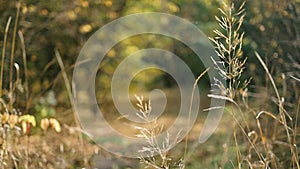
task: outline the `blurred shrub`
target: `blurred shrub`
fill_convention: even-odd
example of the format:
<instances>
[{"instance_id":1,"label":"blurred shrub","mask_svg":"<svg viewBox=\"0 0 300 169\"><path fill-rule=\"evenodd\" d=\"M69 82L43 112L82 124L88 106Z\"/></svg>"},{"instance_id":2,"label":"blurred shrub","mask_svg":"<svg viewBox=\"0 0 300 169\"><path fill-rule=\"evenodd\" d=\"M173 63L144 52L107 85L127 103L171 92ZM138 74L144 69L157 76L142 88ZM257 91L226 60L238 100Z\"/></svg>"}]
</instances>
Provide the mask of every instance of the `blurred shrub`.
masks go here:
<instances>
[{"instance_id":1,"label":"blurred shrub","mask_svg":"<svg viewBox=\"0 0 300 169\"><path fill-rule=\"evenodd\" d=\"M258 62L254 56L253 51L257 51L263 54L266 63L274 76L276 81L281 89L282 95L285 98L290 101L299 97L299 93L294 91L300 90L299 86L290 76L300 77L299 71L300 69L300 33L299 29L300 19L300 4L299 0L294 0L290 1L286 0L276 0L272 1L251 1L247 2L246 9L247 14L245 19L245 23L243 29L246 33L244 43L245 48L244 49L245 55L249 57L250 64L247 65L251 76L262 77L262 73L263 71L261 66L257 66ZM254 83L258 85L265 85L269 84L267 78L254 78Z\"/></svg>"}]
</instances>

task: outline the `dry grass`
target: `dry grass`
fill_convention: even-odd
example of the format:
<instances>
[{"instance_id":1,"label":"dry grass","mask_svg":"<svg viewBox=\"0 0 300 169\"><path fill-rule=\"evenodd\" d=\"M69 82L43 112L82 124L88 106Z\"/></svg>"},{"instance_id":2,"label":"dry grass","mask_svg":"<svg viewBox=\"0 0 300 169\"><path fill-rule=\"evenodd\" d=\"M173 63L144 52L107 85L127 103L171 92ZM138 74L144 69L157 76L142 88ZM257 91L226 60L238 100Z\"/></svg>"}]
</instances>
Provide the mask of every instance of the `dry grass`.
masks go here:
<instances>
[{"instance_id":1,"label":"dry grass","mask_svg":"<svg viewBox=\"0 0 300 169\"><path fill-rule=\"evenodd\" d=\"M68 145L63 142L59 144L55 141L53 143L57 145L50 144L49 147L49 140L53 139L57 139L62 130L60 122L54 117L50 117L39 119L42 121L37 121L36 117L28 113L29 101L29 94L27 74L27 62L25 44L23 35L21 31L17 31L19 14L20 10L20 5L18 2L17 7L17 11L14 26L12 32L12 41L8 42L9 37L8 36L12 19L11 17L7 20L2 49L0 84L0 168L17 168L55 168L59 167L68 168L73 165L73 161L70 162L66 157L65 153L71 153L65 150L64 146L69 147L67 146L73 147L71 151L76 151L74 143ZM15 56L17 32L20 39L23 62L24 67L22 69L15 60ZM17 100L25 98L26 105L22 107L18 107ZM7 57L7 47L10 47L10 58ZM4 84L4 79L8 77L9 81L8 84ZM9 66L5 66L6 60L9 60ZM50 139L47 135L54 135ZM74 140L70 134L68 137ZM60 148L58 152L57 149L58 145ZM85 154L83 150L80 154ZM79 159L84 159L80 155ZM32 135L33 132L39 133ZM81 145L77 150L84 146ZM9 72L8 76L5 72ZM21 82L23 78L25 82ZM65 162L61 160L67 159ZM56 161L60 158L59 162ZM51 127L54 130L50 130Z\"/></svg>"},{"instance_id":2,"label":"dry grass","mask_svg":"<svg viewBox=\"0 0 300 169\"><path fill-rule=\"evenodd\" d=\"M221 76L227 79L228 84L227 88L220 83L219 87L222 91L223 95L209 95L214 98L226 100L230 106L226 110L231 114L234 121L233 126L233 138L236 149L236 160L230 159L229 160L233 168L264 168L268 169L287 168L299 168L299 154L298 150L299 142L296 141L299 130L297 125L299 109L294 110L296 113L289 112L285 109L284 98L280 96L277 86L267 66L257 52L255 54L265 71L270 81L275 94L276 99L270 98L270 100L275 100L271 103L279 109L275 110L260 110L254 106L259 102L259 98L250 98L247 87L250 81L241 82L240 79L244 70L246 62L246 58L243 59L242 47L243 33L239 33L244 17L244 2L235 10L234 3L225 4L224 8L220 9L222 16L216 18L222 30L214 30L217 36L211 39L216 46L216 50L221 58L226 71L222 71L222 68L217 67L220 71ZM297 105L297 100L292 104ZM270 123L275 125L269 127ZM251 104L247 101L251 99ZM266 116L267 120L261 116ZM294 117L290 116L294 113ZM245 151L244 147L248 147ZM225 166L219 166L222 168Z\"/></svg>"},{"instance_id":3,"label":"dry grass","mask_svg":"<svg viewBox=\"0 0 300 169\"><path fill-rule=\"evenodd\" d=\"M198 156L187 155L187 146L194 146L187 141L195 141L197 137L187 137L185 142L171 141L168 136L160 145L154 137L164 130L163 122L153 121L149 117L151 113L151 103L146 101L141 97L137 97L140 113L136 115L146 122L147 126L137 126L133 132L139 131L137 136L147 140L148 146L141 150L141 153L147 153L147 157L139 157L142 163L141 168L171 169L198 168L196 162L220 151L222 155L212 167L220 169L236 168L241 169L247 168L254 169L300 169L299 148L300 144L299 139L300 132L299 123L300 99L297 95L293 98L294 102L287 104L282 94L287 89L276 83L275 78L269 70L268 66L257 52L254 54L263 68L271 86L266 86L266 91L250 91L249 86L250 80L241 81L248 60L243 54L242 50L244 34L241 30L245 14L244 9L245 2L238 5L228 2L220 10L220 16L216 17L221 29L214 30L216 37L211 39L223 63L216 63L216 67L219 71L222 78L227 79L227 86L222 84L217 79L216 83L221 91L220 95L208 95L212 98L225 100L227 104L225 108L226 120L219 135L230 135L223 145L223 150L215 150L215 145L209 146L198 146L192 147ZM0 168L71 168L84 166L89 167L89 159L99 151L99 147L90 143L88 139L84 139L74 111L68 114L68 119L77 123L75 127L68 125L64 122L63 128L54 117L43 118L40 122L33 116L28 113L29 104L22 109L16 106L16 92L23 93L28 104L29 94L27 72L26 49L22 32L17 31L18 20L20 7L17 5L16 17L12 31L12 41L8 42L12 17L7 20L2 49L0 84ZM66 71L59 53L55 52L72 106L72 95ZM15 51L17 32L20 39L24 67L20 69L19 64L15 62ZM181 153L179 158L174 158L171 153L170 147L179 143L175 148ZM296 73L288 76L299 85L300 80ZM214 135L210 144L223 144ZM4 85L5 72L8 72L9 83ZM7 46L10 46L10 57L7 58ZM5 60L9 60L9 67L4 66ZM261 95L265 95L267 101L262 101ZM172 123L174 117L170 116L168 123ZM24 82L22 82L21 74L24 74ZM120 125L119 121L115 121L116 126ZM196 80L194 88L198 85ZM198 125L197 130L202 129ZM229 122L233 125L228 127ZM260 96L254 93L259 92ZM232 128L232 132L227 128ZM261 106L261 102L265 103Z\"/></svg>"},{"instance_id":4,"label":"dry grass","mask_svg":"<svg viewBox=\"0 0 300 169\"><path fill-rule=\"evenodd\" d=\"M223 63L216 63L216 67L219 71L221 76L227 80L227 86L221 84L219 80L215 81L221 91L221 95L208 95L212 98L225 100L227 104L225 112L231 115L233 132L232 131L231 141L226 141L223 146L224 153L221 159L214 168L237 168L241 169L246 168L257 169L261 168L268 169L277 169L284 168L299 169L299 129L298 125L299 115L300 99L296 98L293 104L294 109L287 110L285 104L285 99L280 94L280 90L274 80L267 66L259 54L255 52L255 55L259 61L271 83L271 88L274 91L275 97L269 95L269 91L266 91L267 97L270 101L262 107L258 106L261 98L257 98L253 91L248 91L248 86L251 82L251 78L244 81L240 80L244 72L247 59L243 57L242 47L244 32L240 33L240 29L244 21L244 9L245 1L237 9L233 3L224 3L224 7L220 10L221 16L215 18L219 23L221 30L215 30L216 37L210 39L216 45L216 50ZM141 158L142 162L153 168L172 168L165 163L166 156L164 154L154 157L151 156L152 152L149 152L149 158ZM195 159L183 159L182 168L194 168L188 163L193 163ZM142 135L140 136L150 140L151 130L140 128ZM236 154L234 159L229 149L232 145ZM299 81L297 77L291 76L292 79ZM149 145L158 146L149 141ZM277 109L271 109L268 107L277 107ZM155 127L155 125L150 125L150 128ZM231 131L225 129L225 133ZM258 96L263 96L261 92ZM145 134L145 130L149 135ZM223 67L218 66L223 65Z\"/></svg>"}]
</instances>

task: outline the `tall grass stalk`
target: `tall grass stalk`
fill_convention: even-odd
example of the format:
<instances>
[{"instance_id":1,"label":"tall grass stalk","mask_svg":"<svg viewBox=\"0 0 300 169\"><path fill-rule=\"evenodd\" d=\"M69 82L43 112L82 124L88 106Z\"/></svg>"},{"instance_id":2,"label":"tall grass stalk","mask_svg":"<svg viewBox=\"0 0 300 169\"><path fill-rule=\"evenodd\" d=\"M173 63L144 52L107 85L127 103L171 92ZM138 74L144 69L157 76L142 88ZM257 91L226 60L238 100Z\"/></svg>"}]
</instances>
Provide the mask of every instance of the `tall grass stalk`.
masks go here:
<instances>
[{"instance_id":1,"label":"tall grass stalk","mask_svg":"<svg viewBox=\"0 0 300 169\"><path fill-rule=\"evenodd\" d=\"M152 109L151 104L151 100L145 102L143 96L135 96L137 100L137 104L136 104L139 109L139 113L135 114L147 124L147 127L134 126L139 132L136 137L145 139L148 145L139 150L140 153L146 153L147 157L145 157L142 155L138 157L141 163L145 165L145 168L166 169L184 169L185 165L183 159L177 160L179 161L174 161L169 154L169 150L175 145L179 143L179 139L180 132L176 135L175 139L172 143L170 139L170 135L167 131L167 135L164 141L160 144L156 137L162 132L164 126L157 123L157 119L151 119L150 117Z\"/></svg>"},{"instance_id":2,"label":"tall grass stalk","mask_svg":"<svg viewBox=\"0 0 300 169\"><path fill-rule=\"evenodd\" d=\"M233 3L226 3L224 0L224 9L218 8L222 15L223 16L219 17L217 16L215 17L219 24L221 30L215 29L214 32L217 36L209 39L215 44L215 49L222 61L222 65L224 65L225 71L223 71L223 67L216 66L220 73L223 78L227 79L228 83L228 87L225 91L227 96L232 99L236 97L238 89L241 88L246 88L248 80L244 82L243 86L241 86L240 78L245 68L245 64L247 59L248 58L242 59L243 52L242 51L242 41L244 36L244 32L240 33L240 30L244 20L245 14L245 10L244 8L245 2L242 3L238 9L234 11L235 7Z\"/></svg>"},{"instance_id":3,"label":"tall grass stalk","mask_svg":"<svg viewBox=\"0 0 300 169\"><path fill-rule=\"evenodd\" d=\"M178 144L177 139L180 133L178 133L174 142L170 143L169 137L170 137L168 132L166 137L162 149L161 147L156 139L156 135L158 135L162 130L164 126L158 126L155 119L152 123L150 117L152 109L151 105L151 101L149 99L148 103L144 103L144 100L142 96L135 96L137 100L137 106L141 112L136 115L147 123L147 128L141 127L136 126L136 128L140 133L136 137L145 138L149 146L139 152L148 152L148 157L146 158L140 156L140 161L146 165L146 166L155 168L160 169L168 169L172 168L177 169L184 169L186 164L188 144L188 134L185 138L184 145L184 151L182 159L176 162L172 161L172 158L168 157L168 153L169 149L173 144ZM191 113L193 104L194 96L195 91L198 86L199 80L208 72L210 68L208 68L202 72L195 81L192 92L190 100L190 104L189 111L187 126L191 125L190 124ZM157 153L159 157L159 160L151 156L155 153Z\"/></svg>"},{"instance_id":4,"label":"tall grass stalk","mask_svg":"<svg viewBox=\"0 0 300 169\"><path fill-rule=\"evenodd\" d=\"M187 126L190 126L190 120L192 111L194 96L195 91L198 86L198 83L201 78L208 72L210 68L208 68L205 70L198 76L193 85L192 94L191 93L190 103L188 117L188 121ZM186 161L188 157L187 156L188 143L188 139L189 135L187 133L187 136L185 138L184 153L184 162L186 165Z\"/></svg>"},{"instance_id":5,"label":"tall grass stalk","mask_svg":"<svg viewBox=\"0 0 300 169\"><path fill-rule=\"evenodd\" d=\"M9 88L9 98L10 96L9 103L9 109L11 113L13 109L13 100L14 102L13 95L13 70L15 54L16 37L17 31L19 18L21 5L21 4L20 0L16 5L17 8L16 13L15 21L14 26L11 45L12 45L11 48L10 65L9 71L10 69Z\"/></svg>"},{"instance_id":6,"label":"tall grass stalk","mask_svg":"<svg viewBox=\"0 0 300 169\"><path fill-rule=\"evenodd\" d=\"M8 32L10 25L11 21L11 17L9 17L7 22L6 25L4 34L4 38L2 50L2 55L1 66L0 81L0 97L2 97L3 91L3 76L4 68L5 60L6 50L7 40Z\"/></svg>"},{"instance_id":7,"label":"tall grass stalk","mask_svg":"<svg viewBox=\"0 0 300 169\"><path fill-rule=\"evenodd\" d=\"M217 62L213 60L222 78L226 79L227 83L227 87L222 84L217 80L216 81L217 85L221 91L221 95L207 95L212 98L225 100L229 102L230 108L225 108L231 115L234 121L233 126L233 135L236 151L237 168L241 169L243 161L248 159L243 158L239 142L238 132L237 127L241 130L246 139L260 160L263 161L259 152L255 145L255 143L251 140L250 135L251 131L247 120L239 103L239 98L240 96L245 103L245 97L247 94L247 87L251 79L246 80L242 82L240 79L244 71L247 58L243 58L242 45L243 44L244 32L241 32L241 27L244 21L245 13L245 1L241 3L240 7L235 8L235 4L230 1L223 1L224 5L224 9L218 8L222 15L219 17L217 16L215 17L219 24L220 28L213 31L217 35L213 38L209 39L214 43L216 51L221 59L221 63L217 63ZM239 112L239 114L242 119L243 124L240 122L239 117L235 112Z\"/></svg>"},{"instance_id":8,"label":"tall grass stalk","mask_svg":"<svg viewBox=\"0 0 300 169\"><path fill-rule=\"evenodd\" d=\"M280 120L285 129L287 137L287 140L290 150L293 159L292 160L296 165L299 169L300 167L298 154L294 148L294 146L296 143L297 142L292 143L291 133L290 132L291 128L288 126L287 117L291 120L293 119L288 115L283 106L284 98L280 96L278 89L273 79L273 78L266 65L260 56L256 51L255 54L255 55L263 67L266 72L266 73L268 76L276 95L278 103L278 109L280 117ZM297 117L299 117L298 116L298 112L296 116ZM295 133L296 131L297 130L292 131ZM297 119L296 117L296 119L297 122Z\"/></svg>"},{"instance_id":9,"label":"tall grass stalk","mask_svg":"<svg viewBox=\"0 0 300 169\"><path fill-rule=\"evenodd\" d=\"M297 144L298 119L300 103L296 103L295 115L294 119L284 107L285 103L285 98L287 91L287 85L285 75L282 74L282 90L283 95L281 96L277 85L264 61L256 51L255 56L259 61L266 73L266 77L270 82L275 94L275 101L272 101L277 105L278 114L264 110L258 111L248 105L247 101L248 93L247 87L250 81L248 80L241 83L240 77L242 76L247 58L243 59L242 46L243 37L244 33L239 33L242 25L245 14L244 6L245 2L242 3L240 7L235 10L233 3L226 1L226 2L231 4L224 4L224 10L220 9L222 16L216 18L221 28L220 30L215 30L216 37L210 39L215 44L216 50L221 59L221 64L225 67L220 67L215 61L216 67L219 71L222 77L226 79L228 83L228 87L216 82L219 87L223 92L219 95L208 95L213 98L225 100L229 102L230 108L225 108L232 116L234 120L233 131L233 136L236 149L237 164L234 168L244 169L244 164L251 168L264 168L268 169L273 168L286 168L289 166L281 162L290 162L289 167L299 169L299 154ZM264 114L269 117L274 121L275 125L272 138L267 138L268 134L264 133L265 127L261 122L261 118ZM283 159L279 159L272 148L275 144L284 149L288 148L290 159L283 157ZM238 127L250 146L247 152L241 149L242 138L240 138ZM278 127L282 126L284 130L284 134L280 135L284 140L277 140L276 136L279 132ZM256 123L253 122L245 112L252 112L254 119ZM298 77L289 76L295 80L298 81ZM257 158L253 157L252 151L256 154ZM235 112L239 112L241 119L239 117ZM252 129L254 127L259 131L257 132Z\"/></svg>"},{"instance_id":10,"label":"tall grass stalk","mask_svg":"<svg viewBox=\"0 0 300 169\"><path fill-rule=\"evenodd\" d=\"M81 128L80 125L79 118L76 112L75 111L73 97L69 80L68 79L64 64L63 63L62 59L58 50L56 48L55 50L55 55L59 65L61 69L63 80L64 78L64 83L67 90L68 95L70 103L71 103L73 117L75 122L75 124L77 128ZM81 146L85 146L83 144L83 138L82 133L78 132L78 136L79 142ZM87 165L87 160L88 159L84 158L84 163ZM85 157L85 152L82 153L84 153L84 157Z\"/></svg>"},{"instance_id":11,"label":"tall grass stalk","mask_svg":"<svg viewBox=\"0 0 300 169\"><path fill-rule=\"evenodd\" d=\"M26 104L26 108L24 113L26 114L27 111L29 106L28 102L29 98L29 90L28 83L28 79L27 75L28 77L27 61L26 52L26 48L25 44L24 37L21 31L18 31L18 34L20 39L22 51L23 64L25 65L23 65L24 71L24 81L25 81L23 85L24 85L25 92Z\"/></svg>"},{"instance_id":12,"label":"tall grass stalk","mask_svg":"<svg viewBox=\"0 0 300 169\"><path fill-rule=\"evenodd\" d=\"M71 103L72 109L74 119L77 126L77 127L81 127L80 126L79 118L74 109L74 104L73 97L71 89L70 83L68 79L67 74L65 70L65 67L62 60L60 55L57 49L55 49L55 55L61 69L63 78L64 80L65 86L67 90L68 95L70 103ZM82 144L82 137L80 133L79 139L80 137L80 141Z\"/></svg>"}]
</instances>

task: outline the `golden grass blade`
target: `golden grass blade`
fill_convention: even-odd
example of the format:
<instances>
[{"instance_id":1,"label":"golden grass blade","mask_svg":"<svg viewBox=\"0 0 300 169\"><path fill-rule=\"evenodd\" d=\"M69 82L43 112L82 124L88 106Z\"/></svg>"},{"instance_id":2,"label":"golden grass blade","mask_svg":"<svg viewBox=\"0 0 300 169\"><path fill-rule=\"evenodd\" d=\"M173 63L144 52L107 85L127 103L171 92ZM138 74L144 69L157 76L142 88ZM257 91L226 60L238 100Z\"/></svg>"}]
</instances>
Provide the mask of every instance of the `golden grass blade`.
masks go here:
<instances>
[{"instance_id":1,"label":"golden grass blade","mask_svg":"<svg viewBox=\"0 0 300 169\"><path fill-rule=\"evenodd\" d=\"M272 76L269 71L266 65L259 54L256 52L255 53L255 54L257 58L263 67L267 74L270 80L274 90L279 103L281 102L281 98L280 97L279 92L275 83Z\"/></svg>"},{"instance_id":2,"label":"golden grass blade","mask_svg":"<svg viewBox=\"0 0 300 169\"><path fill-rule=\"evenodd\" d=\"M291 75L288 77L290 77L299 82L300 82L300 79Z\"/></svg>"},{"instance_id":3,"label":"golden grass blade","mask_svg":"<svg viewBox=\"0 0 300 169\"><path fill-rule=\"evenodd\" d=\"M13 32L13 34L11 46L11 51L10 66L10 70L9 87L10 95L9 108L10 112L12 112L13 106L13 75L13 70L14 62L15 52L16 38L18 23L20 13L21 3L22 2L18 2L16 5L17 9L16 13L16 17Z\"/></svg>"},{"instance_id":4,"label":"golden grass blade","mask_svg":"<svg viewBox=\"0 0 300 169\"><path fill-rule=\"evenodd\" d=\"M188 122L187 126L190 126L190 121L192 108L193 104L191 103L193 103L195 90L197 87L199 80L208 72L210 68L208 68L202 72L195 81L194 85L193 83L193 88L190 101L189 113L188 118ZM188 139L188 133L187 136L185 138L184 154L184 164L186 161L187 155Z\"/></svg>"},{"instance_id":5,"label":"golden grass blade","mask_svg":"<svg viewBox=\"0 0 300 169\"><path fill-rule=\"evenodd\" d=\"M2 50L2 54L1 67L0 82L0 97L2 96L2 92L3 88L2 90L3 82L3 78L4 64L6 51L7 37L9 28L11 21L11 17L9 17L9 18L6 25L4 36L4 40Z\"/></svg>"},{"instance_id":6,"label":"golden grass blade","mask_svg":"<svg viewBox=\"0 0 300 169\"><path fill-rule=\"evenodd\" d=\"M67 73L66 73L64 65L60 55L57 49L55 49L55 55L59 65L61 69L62 75L64 80L65 86L67 90L68 95L70 103L71 103L73 116L75 121L76 127L80 128L79 118L75 111L74 106L73 96L72 93L70 83L67 76ZM81 144L83 144L83 141L81 133L79 133L78 136Z\"/></svg>"},{"instance_id":7,"label":"golden grass blade","mask_svg":"<svg viewBox=\"0 0 300 169\"><path fill-rule=\"evenodd\" d=\"M275 91L278 102L279 108L279 114L281 118L282 123L285 129L287 137L287 139L290 149L292 155L293 161L297 161L298 157L295 157L299 155L297 154L296 154L291 138L291 136L289 130L291 130L291 129L288 125L285 114L286 115L287 114L283 107L283 100L280 96L276 85L266 65L260 56L256 51L255 54L258 59L262 65L266 72L270 80L274 90ZM299 165L299 162L295 163ZM295 132L294 130L293 132Z\"/></svg>"},{"instance_id":8,"label":"golden grass blade","mask_svg":"<svg viewBox=\"0 0 300 169\"><path fill-rule=\"evenodd\" d=\"M25 79L24 86L25 91L26 103L29 99L29 92L28 83L28 79L27 75L28 77L27 61L26 52L26 48L25 44L24 37L21 31L18 31L18 34L21 42L22 54L23 61L24 67L24 81ZM26 105L26 110L28 109L28 105Z\"/></svg>"}]
</instances>

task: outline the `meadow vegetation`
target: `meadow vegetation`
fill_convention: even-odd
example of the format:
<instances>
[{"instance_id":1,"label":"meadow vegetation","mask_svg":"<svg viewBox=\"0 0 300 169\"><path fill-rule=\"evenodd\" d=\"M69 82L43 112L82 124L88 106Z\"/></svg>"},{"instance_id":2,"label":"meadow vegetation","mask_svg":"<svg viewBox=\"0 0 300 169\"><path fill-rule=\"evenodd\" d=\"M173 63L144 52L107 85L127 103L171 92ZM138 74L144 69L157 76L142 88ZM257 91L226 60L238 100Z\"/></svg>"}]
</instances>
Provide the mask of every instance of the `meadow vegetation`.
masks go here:
<instances>
[{"instance_id":1,"label":"meadow vegetation","mask_svg":"<svg viewBox=\"0 0 300 169\"><path fill-rule=\"evenodd\" d=\"M202 168L231 169L300 169L300 116L300 33L298 27L300 20L300 0L234 1L236 0L188 1L177 0L167 1L156 0L152 1L102 0L47 1L25 0L16 1L0 0L0 44L1 48L0 77L0 169L13 168L111 168L197 169ZM194 127L184 140L176 140L171 143L168 137L161 146L153 137L166 130L176 119L176 112L179 108L173 93L179 93L174 80L167 74L156 70L142 73L133 80L130 91L133 95L138 92L147 95L148 91L157 88L164 88L169 99L167 112L164 116L153 121L149 118L153 107L150 100L139 95L131 102L141 111L136 115L148 124L139 126L134 122L134 127L123 132L145 139L149 146L139 151L149 156L129 159L116 156L107 152L92 141L81 127L78 117L75 112L71 87L72 73L76 59L85 41L100 27L119 17L129 14L150 11L163 12L177 15L189 20L206 33L222 62L214 61L215 67L204 68L202 62L194 58L194 53L183 44L170 38L153 35L142 35L129 38L118 44L108 52L104 61L100 64L96 81L96 97L104 112L109 112L103 116L116 128L131 123L116 113L110 94L110 83L114 68L125 57L134 52L144 48L156 47L171 51L180 56L191 69L197 80L194 87L200 87L201 97L204 101ZM206 143L198 144L198 134L207 115L207 110L216 108L208 106L210 99L220 99L226 101L223 117L214 135ZM218 95L211 94L206 72L213 68L219 71L220 77L226 79L226 86L216 79L214 84L220 91ZM175 145L172 149L168 148Z\"/></svg>"}]
</instances>

